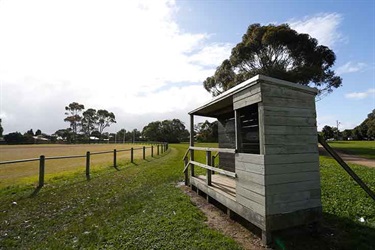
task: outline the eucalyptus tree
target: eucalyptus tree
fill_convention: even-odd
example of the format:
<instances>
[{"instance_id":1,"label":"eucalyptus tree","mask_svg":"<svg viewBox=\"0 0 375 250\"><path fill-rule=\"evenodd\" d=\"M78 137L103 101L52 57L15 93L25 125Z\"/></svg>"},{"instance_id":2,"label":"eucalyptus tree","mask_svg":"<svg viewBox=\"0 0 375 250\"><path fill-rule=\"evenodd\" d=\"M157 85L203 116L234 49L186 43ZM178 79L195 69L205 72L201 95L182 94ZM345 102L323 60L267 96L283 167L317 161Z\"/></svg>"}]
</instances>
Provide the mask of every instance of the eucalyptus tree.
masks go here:
<instances>
[{"instance_id":1,"label":"eucalyptus tree","mask_svg":"<svg viewBox=\"0 0 375 250\"><path fill-rule=\"evenodd\" d=\"M64 114L68 116L64 119L65 122L69 122L73 133L73 136L74 140L75 140L78 128L82 119L81 113L84 109L84 105L77 102L73 102L66 106L65 108L66 112Z\"/></svg>"},{"instance_id":2,"label":"eucalyptus tree","mask_svg":"<svg viewBox=\"0 0 375 250\"><path fill-rule=\"evenodd\" d=\"M85 135L89 138L92 132L95 128L96 123L97 125L98 120L97 111L94 109L90 108L88 109L82 113L82 119L81 123L82 129L81 131L85 133Z\"/></svg>"},{"instance_id":3,"label":"eucalyptus tree","mask_svg":"<svg viewBox=\"0 0 375 250\"><path fill-rule=\"evenodd\" d=\"M97 116L97 128L100 134L102 134L102 133L105 128L110 126L111 124L116 123L115 116L113 112L110 112L106 110L101 109L99 110L98 110L96 114Z\"/></svg>"},{"instance_id":4,"label":"eucalyptus tree","mask_svg":"<svg viewBox=\"0 0 375 250\"><path fill-rule=\"evenodd\" d=\"M322 93L329 93L335 88L340 87L342 83L342 79L331 69L336 59L335 53L327 47L322 45L318 45L318 41L307 34L301 34L290 28L287 24L262 26L259 24L253 24L248 27L247 32L242 36L242 41L233 48L229 59L224 60L220 66L218 66L213 76L208 77L203 83L206 90L215 96L228 89L256 75L261 74L297 83L303 85L309 85L317 88Z\"/></svg>"}]
</instances>

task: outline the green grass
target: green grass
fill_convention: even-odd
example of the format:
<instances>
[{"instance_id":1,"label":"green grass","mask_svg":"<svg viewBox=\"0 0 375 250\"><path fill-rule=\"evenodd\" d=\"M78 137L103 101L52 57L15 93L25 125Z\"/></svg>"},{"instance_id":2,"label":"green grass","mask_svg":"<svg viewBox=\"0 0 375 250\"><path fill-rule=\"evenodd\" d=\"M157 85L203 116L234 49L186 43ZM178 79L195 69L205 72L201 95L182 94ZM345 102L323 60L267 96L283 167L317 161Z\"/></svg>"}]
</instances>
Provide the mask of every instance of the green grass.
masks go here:
<instances>
[{"instance_id":1,"label":"green grass","mask_svg":"<svg viewBox=\"0 0 375 250\"><path fill-rule=\"evenodd\" d=\"M320 161L322 202L323 210L323 217L321 231L319 235L311 236L301 235L298 231L294 231L292 235L284 234L282 232L278 239L286 248L279 247L278 249L375 249L375 203L351 178L331 157L321 156ZM375 171L370 168L362 166L350 164L351 167L358 175L371 189L375 191ZM359 218L363 218L366 222L360 222Z\"/></svg>"},{"instance_id":2,"label":"green grass","mask_svg":"<svg viewBox=\"0 0 375 250\"><path fill-rule=\"evenodd\" d=\"M369 159L375 159L375 141L334 141L329 143L330 146L343 152L348 154L360 156Z\"/></svg>"},{"instance_id":3,"label":"green grass","mask_svg":"<svg viewBox=\"0 0 375 250\"><path fill-rule=\"evenodd\" d=\"M204 223L205 217L175 185L182 177L182 165L181 161L186 145L176 145L164 156L157 159L148 159L147 163L140 161L136 165L120 166L120 171L112 170L98 172L96 176L87 182L80 176L72 176L54 180L41 190L38 195L32 198L27 197L32 191L31 186L9 188L0 192L0 249L50 249L61 248L65 249L80 248L96 249L100 248L111 249L239 249L238 245L232 240L207 227Z\"/></svg>"},{"instance_id":4,"label":"green grass","mask_svg":"<svg viewBox=\"0 0 375 250\"><path fill-rule=\"evenodd\" d=\"M240 248L233 240L207 227L205 223L205 217L176 186L177 181L182 181L182 157L187 147L186 145L172 145L170 150L163 157L148 158L146 162L139 160L136 164L120 165L120 172L110 167L94 171L92 180L86 181L81 173L74 173L50 179L47 184L36 196L30 197L34 189L32 185L21 185L0 189L0 249L52 249L59 248L66 249L81 248L96 249L100 248L111 249L236 249ZM375 244L375 204L341 168L330 158L321 156L321 174L323 213L322 232L317 236L313 237L308 234L277 234L277 249L371 249ZM375 191L375 170L368 168L351 165L358 175ZM195 159L204 163L204 154L197 154ZM358 221L362 217L366 220L362 223Z\"/></svg>"}]
</instances>

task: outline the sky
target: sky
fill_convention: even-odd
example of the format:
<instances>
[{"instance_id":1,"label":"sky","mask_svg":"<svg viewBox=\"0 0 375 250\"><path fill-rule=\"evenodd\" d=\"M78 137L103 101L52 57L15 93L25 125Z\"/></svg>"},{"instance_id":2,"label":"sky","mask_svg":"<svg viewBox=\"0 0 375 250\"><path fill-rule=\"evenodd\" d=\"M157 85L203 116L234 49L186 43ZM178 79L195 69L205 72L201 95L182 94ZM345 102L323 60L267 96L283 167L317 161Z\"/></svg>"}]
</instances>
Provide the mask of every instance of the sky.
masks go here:
<instances>
[{"instance_id":1,"label":"sky","mask_svg":"<svg viewBox=\"0 0 375 250\"><path fill-rule=\"evenodd\" d=\"M203 88L203 80L212 75L221 62L229 57L231 48L239 43L249 24L258 23L263 25L287 23L300 33L307 33L318 40L319 44L330 47L336 54L335 72L343 78L343 86L316 102L318 130L325 125L336 126L338 120L340 130L352 128L360 124L375 107L375 0L339 1L329 0L321 1L261 0L236 1L162 0L158 1L74 0L0 0L0 115L5 134L17 131L23 133L30 129L41 129L43 133L52 134L58 129L70 127L65 121L65 106L72 102L84 104L85 108L106 109L115 113L117 122L105 131L115 132L123 128L130 130L136 128L140 130L151 121L178 118L188 126L188 112L211 100L212 96ZM201 117L197 122L205 120Z\"/></svg>"}]
</instances>

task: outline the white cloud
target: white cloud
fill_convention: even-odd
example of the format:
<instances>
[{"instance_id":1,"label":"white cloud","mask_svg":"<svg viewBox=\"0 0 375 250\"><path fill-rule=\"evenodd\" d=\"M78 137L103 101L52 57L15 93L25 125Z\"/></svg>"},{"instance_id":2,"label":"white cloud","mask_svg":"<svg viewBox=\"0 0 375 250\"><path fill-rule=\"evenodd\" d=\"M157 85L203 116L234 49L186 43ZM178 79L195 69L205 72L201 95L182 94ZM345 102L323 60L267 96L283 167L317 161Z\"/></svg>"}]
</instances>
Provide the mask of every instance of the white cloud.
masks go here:
<instances>
[{"instance_id":1,"label":"white cloud","mask_svg":"<svg viewBox=\"0 0 375 250\"><path fill-rule=\"evenodd\" d=\"M333 47L337 42L343 40L343 35L337 30L342 20L342 16L337 13L322 13L312 16L307 16L302 19L304 20L289 20L288 22L293 29L300 33L307 33L312 37L318 40L319 44L324 45L329 47Z\"/></svg>"},{"instance_id":2,"label":"white cloud","mask_svg":"<svg viewBox=\"0 0 375 250\"><path fill-rule=\"evenodd\" d=\"M360 71L366 68L367 65L364 63L359 63L361 62L355 63L350 61L345 64L337 68L336 73L339 74L351 73Z\"/></svg>"},{"instance_id":3,"label":"white cloud","mask_svg":"<svg viewBox=\"0 0 375 250\"><path fill-rule=\"evenodd\" d=\"M364 92L355 92L346 94L345 97L351 99L364 99L368 97L370 97L375 98L375 88L371 88Z\"/></svg>"},{"instance_id":4,"label":"white cloud","mask_svg":"<svg viewBox=\"0 0 375 250\"><path fill-rule=\"evenodd\" d=\"M210 34L182 32L174 19L178 9L174 1L97 1L93 0L77 1L73 0L59 1L40 0L26 1L0 1L0 71L1 97L0 114L8 114L3 121L5 132L19 131L23 132L30 128L41 128L49 133L67 125L62 121L64 117L64 106L74 101L82 102L86 107L105 108L118 113L137 115L146 122L150 113L158 113L163 118L167 112L182 116L210 97L201 84L206 77L212 75L217 65L229 55L231 45L225 44L209 43ZM122 119L118 114L118 123L126 123ZM139 126L140 122L134 121L133 126Z\"/></svg>"},{"instance_id":5,"label":"white cloud","mask_svg":"<svg viewBox=\"0 0 375 250\"><path fill-rule=\"evenodd\" d=\"M205 47L197 53L190 57L190 62L195 63L197 63L204 66L216 66L220 65L224 58L229 58L231 50L233 46L233 45L228 43L226 44L212 44L211 46L207 46Z\"/></svg>"}]
</instances>

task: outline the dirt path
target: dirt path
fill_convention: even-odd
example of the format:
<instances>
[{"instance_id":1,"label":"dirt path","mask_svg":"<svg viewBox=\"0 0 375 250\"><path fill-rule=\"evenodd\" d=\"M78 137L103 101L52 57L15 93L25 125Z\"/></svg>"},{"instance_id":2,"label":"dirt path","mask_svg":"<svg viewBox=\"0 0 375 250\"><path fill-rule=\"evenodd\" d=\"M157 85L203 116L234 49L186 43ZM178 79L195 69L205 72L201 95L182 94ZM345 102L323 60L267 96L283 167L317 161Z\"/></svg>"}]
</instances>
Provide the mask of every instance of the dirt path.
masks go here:
<instances>
[{"instance_id":1,"label":"dirt path","mask_svg":"<svg viewBox=\"0 0 375 250\"><path fill-rule=\"evenodd\" d=\"M262 245L260 237L256 236L243 226L236 222L232 220L225 214L220 210L213 205L208 203L204 198L198 195L188 187L181 185L180 186L183 192L189 196L193 204L195 205L206 215L207 219L206 224L210 227L215 229L227 236L233 239L240 245L245 249L254 250L262 250L267 249Z\"/></svg>"},{"instance_id":2,"label":"dirt path","mask_svg":"<svg viewBox=\"0 0 375 250\"><path fill-rule=\"evenodd\" d=\"M369 159L364 158L357 156L346 154L339 150L335 149L334 149L345 162L349 163L356 164L372 168L375 168L375 160ZM319 154L322 155L329 155L327 151L320 145L319 146Z\"/></svg>"}]
</instances>

